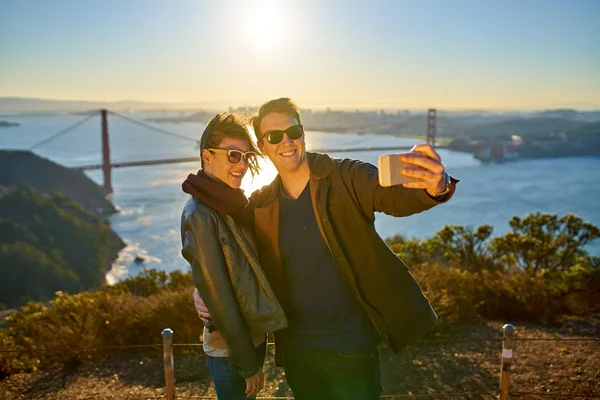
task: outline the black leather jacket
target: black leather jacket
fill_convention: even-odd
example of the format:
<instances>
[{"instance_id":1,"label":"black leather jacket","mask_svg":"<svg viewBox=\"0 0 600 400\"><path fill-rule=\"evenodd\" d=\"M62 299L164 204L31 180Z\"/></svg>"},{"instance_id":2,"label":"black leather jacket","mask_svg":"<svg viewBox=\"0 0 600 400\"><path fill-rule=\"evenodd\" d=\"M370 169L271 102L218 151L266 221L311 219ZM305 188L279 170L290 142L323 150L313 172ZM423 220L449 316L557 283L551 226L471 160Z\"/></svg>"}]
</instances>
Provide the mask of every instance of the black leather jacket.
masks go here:
<instances>
[{"instance_id":1,"label":"black leather jacket","mask_svg":"<svg viewBox=\"0 0 600 400\"><path fill-rule=\"evenodd\" d=\"M241 229L235 225L230 216L221 214L191 196L183 210L181 223L182 255L190 263L195 284L229 349L229 356L239 369L240 374L244 379L253 375L262 367L264 361L258 358L249 332L270 332L287 327L287 321L283 310L273 292L258 262L258 258Z\"/></svg>"}]
</instances>

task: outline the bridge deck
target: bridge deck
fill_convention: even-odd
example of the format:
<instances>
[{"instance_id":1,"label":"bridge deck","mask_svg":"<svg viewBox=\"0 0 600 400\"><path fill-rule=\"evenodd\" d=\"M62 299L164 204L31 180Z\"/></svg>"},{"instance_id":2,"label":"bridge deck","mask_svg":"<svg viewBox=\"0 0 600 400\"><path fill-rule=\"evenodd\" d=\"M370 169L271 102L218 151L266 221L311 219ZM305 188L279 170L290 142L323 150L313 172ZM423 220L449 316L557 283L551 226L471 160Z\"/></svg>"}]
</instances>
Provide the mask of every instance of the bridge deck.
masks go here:
<instances>
[{"instance_id":1,"label":"bridge deck","mask_svg":"<svg viewBox=\"0 0 600 400\"><path fill-rule=\"evenodd\" d=\"M199 162L199 156L195 156L193 157L186 157L165 159L124 162L111 163L111 168L118 168L140 166L146 166L164 164L182 163L189 162ZM413 147L401 146L402 147L395 146L390 147L367 147L331 149L322 149L310 150L312 151L322 153L360 152L379 151L410 151ZM90 164L92 165L87 165L75 167L74 168L81 171L89 170L102 169L104 164ZM436 146L436 149L444 149L448 146Z\"/></svg>"}]
</instances>

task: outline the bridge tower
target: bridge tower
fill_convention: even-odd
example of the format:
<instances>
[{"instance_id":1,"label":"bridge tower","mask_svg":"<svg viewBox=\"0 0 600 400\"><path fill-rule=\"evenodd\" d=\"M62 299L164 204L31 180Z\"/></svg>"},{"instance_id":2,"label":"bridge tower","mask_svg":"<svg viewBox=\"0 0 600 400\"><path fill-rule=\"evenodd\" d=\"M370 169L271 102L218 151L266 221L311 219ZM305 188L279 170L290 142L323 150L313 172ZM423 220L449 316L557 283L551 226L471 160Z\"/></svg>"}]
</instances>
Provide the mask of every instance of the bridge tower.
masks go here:
<instances>
[{"instance_id":1,"label":"bridge tower","mask_svg":"<svg viewBox=\"0 0 600 400\"><path fill-rule=\"evenodd\" d=\"M435 147L436 129L436 109L432 108L428 110L427 129L427 143L431 145L433 147Z\"/></svg>"},{"instance_id":2,"label":"bridge tower","mask_svg":"<svg viewBox=\"0 0 600 400\"><path fill-rule=\"evenodd\" d=\"M108 131L108 127L107 110L102 108L101 113L102 135L103 170L104 183L102 188L107 195L113 194L111 175L110 152L109 140Z\"/></svg>"}]
</instances>

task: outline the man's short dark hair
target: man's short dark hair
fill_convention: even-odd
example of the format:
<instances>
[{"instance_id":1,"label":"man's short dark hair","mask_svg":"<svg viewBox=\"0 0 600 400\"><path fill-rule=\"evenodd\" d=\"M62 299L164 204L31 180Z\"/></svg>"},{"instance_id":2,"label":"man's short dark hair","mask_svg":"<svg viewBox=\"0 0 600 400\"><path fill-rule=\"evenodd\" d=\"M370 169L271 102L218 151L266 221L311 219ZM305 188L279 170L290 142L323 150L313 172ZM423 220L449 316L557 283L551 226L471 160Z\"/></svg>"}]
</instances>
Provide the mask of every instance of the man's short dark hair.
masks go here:
<instances>
[{"instance_id":1,"label":"man's short dark hair","mask_svg":"<svg viewBox=\"0 0 600 400\"><path fill-rule=\"evenodd\" d=\"M256 152L257 156L261 156L261 153L254 142L248 130L249 122L246 117L238 114L228 112L224 112L218 114L209 121L205 128L200 141L200 156L202 169L204 166L204 161L202 158L202 149L217 148L226 137L235 138L247 141L251 151ZM253 176L258 172L259 168L257 162L248 166Z\"/></svg>"},{"instance_id":2,"label":"man's short dark hair","mask_svg":"<svg viewBox=\"0 0 600 400\"><path fill-rule=\"evenodd\" d=\"M282 113L294 118L301 124L301 120L299 108L294 101L289 98L281 98L269 101L261 106L257 115L252 118L252 124L256 137L259 141L263 138L263 134L260 130L260 124L265 115L272 113Z\"/></svg>"}]
</instances>

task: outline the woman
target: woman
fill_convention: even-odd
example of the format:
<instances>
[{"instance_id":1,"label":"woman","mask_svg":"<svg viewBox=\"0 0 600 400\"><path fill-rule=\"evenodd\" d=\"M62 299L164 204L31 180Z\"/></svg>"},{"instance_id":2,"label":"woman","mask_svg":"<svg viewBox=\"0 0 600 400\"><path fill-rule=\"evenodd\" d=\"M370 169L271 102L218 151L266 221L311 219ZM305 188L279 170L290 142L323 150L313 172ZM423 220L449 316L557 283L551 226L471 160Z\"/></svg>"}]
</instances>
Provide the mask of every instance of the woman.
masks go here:
<instances>
[{"instance_id":1,"label":"woman","mask_svg":"<svg viewBox=\"0 0 600 400\"><path fill-rule=\"evenodd\" d=\"M200 142L201 170L196 174L190 174L182 186L183 190L191 196L184 207L181 226L182 244L182 254L190 264L196 289L209 310L213 320L204 326L203 345L218 398L222 400L253 398L265 386L262 371L266 346L266 333L288 326L285 316L258 264L253 237L242 213L249 202L240 187L242 180L249 168L253 175L258 171L257 160L258 151L247 129L246 121L240 116L230 113L220 113L207 124Z\"/></svg>"}]
</instances>

